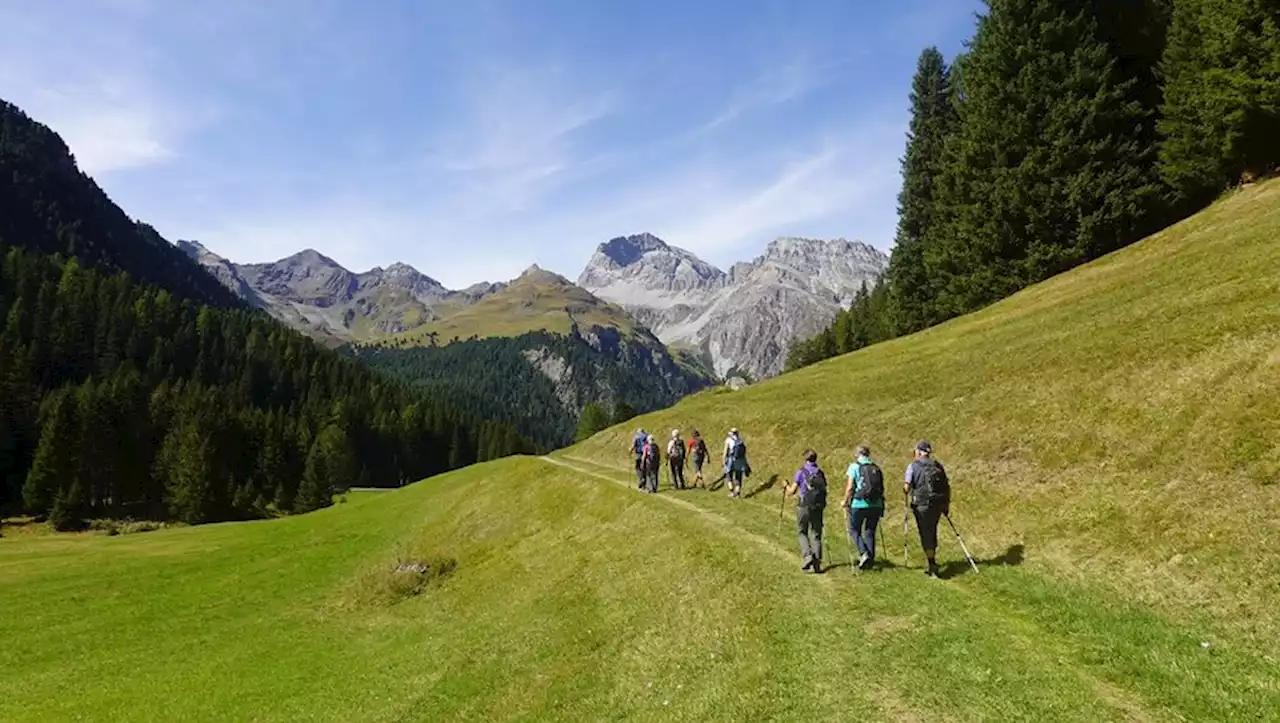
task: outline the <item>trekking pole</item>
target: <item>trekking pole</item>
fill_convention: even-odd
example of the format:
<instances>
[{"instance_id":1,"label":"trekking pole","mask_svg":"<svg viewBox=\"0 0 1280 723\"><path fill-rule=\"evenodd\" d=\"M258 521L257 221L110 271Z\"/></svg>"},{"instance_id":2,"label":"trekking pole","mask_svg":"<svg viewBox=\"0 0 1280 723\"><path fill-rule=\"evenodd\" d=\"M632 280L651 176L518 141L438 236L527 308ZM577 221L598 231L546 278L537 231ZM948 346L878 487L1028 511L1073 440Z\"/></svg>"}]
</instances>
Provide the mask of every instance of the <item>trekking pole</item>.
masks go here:
<instances>
[{"instance_id":1,"label":"trekking pole","mask_svg":"<svg viewBox=\"0 0 1280 723\"><path fill-rule=\"evenodd\" d=\"M973 557L970 553L961 536L948 514L944 514L944 515L956 536L968 561L972 567L975 573L980 572Z\"/></svg>"},{"instance_id":2,"label":"trekking pole","mask_svg":"<svg viewBox=\"0 0 1280 723\"><path fill-rule=\"evenodd\" d=\"M904 491L904 516L903 520L904 546L904 568L908 566L908 544L909 522L909 507L907 493Z\"/></svg>"},{"instance_id":3,"label":"trekking pole","mask_svg":"<svg viewBox=\"0 0 1280 723\"><path fill-rule=\"evenodd\" d=\"M849 557L851 572L856 574L859 568L854 564L854 543L850 520L850 513L847 507L844 510L846 537L849 547Z\"/></svg>"}]
</instances>

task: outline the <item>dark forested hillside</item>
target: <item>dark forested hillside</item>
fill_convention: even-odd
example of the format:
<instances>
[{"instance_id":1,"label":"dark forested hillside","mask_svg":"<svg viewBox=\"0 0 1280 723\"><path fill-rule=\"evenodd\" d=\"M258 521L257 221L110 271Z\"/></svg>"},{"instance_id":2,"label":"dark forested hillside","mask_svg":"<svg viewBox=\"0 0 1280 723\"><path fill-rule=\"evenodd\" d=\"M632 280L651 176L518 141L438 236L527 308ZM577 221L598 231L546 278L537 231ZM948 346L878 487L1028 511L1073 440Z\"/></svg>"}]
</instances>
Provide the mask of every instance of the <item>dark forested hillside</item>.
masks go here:
<instances>
[{"instance_id":1,"label":"dark forested hillside","mask_svg":"<svg viewBox=\"0 0 1280 723\"><path fill-rule=\"evenodd\" d=\"M512 426L480 422L320 346L260 313L246 309L234 294L149 227L132 221L82 172L57 134L0 100L0 509L22 509L68 529L88 518L134 516L196 523L311 510L331 503L333 491L354 485L392 486L477 461L527 449Z\"/></svg>"},{"instance_id":2,"label":"dark forested hillside","mask_svg":"<svg viewBox=\"0 0 1280 723\"><path fill-rule=\"evenodd\" d=\"M352 485L393 486L476 461L520 451L525 447L512 427L471 421L327 349L255 311L218 309L179 298L156 286L138 284L123 273L107 275L67 261L11 247L0 250L0 399L0 502L16 503L67 528L88 517L140 516L198 522L255 517L277 512L305 511L329 504L333 491Z\"/></svg>"},{"instance_id":3,"label":"dark forested hillside","mask_svg":"<svg viewBox=\"0 0 1280 723\"><path fill-rule=\"evenodd\" d=\"M30 118L10 103L0 101L0 240L12 245L77 258L84 265L128 272L137 281L156 284L179 296L223 307L238 307L243 302L150 227L132 220L108 198L93 180L78 169L69 148L54 131Z\"/></svg>"},{"instance_id":4,"label":"dark forested hillside","mask_svg":"<svg viewBox=\"0 0 1280 723\"><path fill-rule=\"evenodd\" d=\"M793 346L786 367L792 369L971 312L1045 278L1119 248L1197 210L1231 187L1277 171L1280 159L1280 4L1266 0L1136 0L1129 2L1064 3L1053 0L991 0L965 52L948 66L936 48L923 51L911 93L912 120L903 167L899 227L893 255L883 285L864 294L825 331Z\"/></svg>"},{"instance_id":5,"label":"dark forested hillside","mask_svg":"<svg viewBox=\"0 0 1280 723\"><path fill-rule=\"evenodd\" d=\"M494 338L457 342L441 347L391 348L376 345L351 347L347 351L370 365L400 377L433 397L488 421L515 425L520 434L543 448L555 448L572 442L581 412L589 403L644 412L670 405L683 396L706 385L707 381L676 371L673 364L644 366L598 350L579 337L536 332L510 338Z\"/></svg>"}]
</instances>

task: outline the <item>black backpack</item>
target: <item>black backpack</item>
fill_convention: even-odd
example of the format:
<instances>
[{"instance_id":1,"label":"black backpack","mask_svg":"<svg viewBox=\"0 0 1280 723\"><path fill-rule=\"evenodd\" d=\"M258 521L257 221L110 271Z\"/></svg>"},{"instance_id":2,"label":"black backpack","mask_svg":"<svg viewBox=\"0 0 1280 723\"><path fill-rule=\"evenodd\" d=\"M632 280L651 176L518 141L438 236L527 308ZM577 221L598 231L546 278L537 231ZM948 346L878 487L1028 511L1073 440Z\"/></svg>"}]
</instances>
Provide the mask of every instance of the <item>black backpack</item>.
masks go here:
<instances>
[{"instance_id":1,"label":"black backpack","mask_svg":"<svg viewBox=\"0 0 1280 723\"><path fill-rule=\"evenodd\" d=\"M859 465L859 485L854 495L855 499L871 502L884 501L884 484L882 470L874 463L864 463Z\"/></svg>"},{"instance_id":2,"label":"black backpack","mask_svg":"<svg viewBox=\"0 0 1280 723\"><path fill-rule=\"evenodd\" d=\"M706 459L708 452L705 442L702 438L698 438L694 446L692 454L695 461L702 461Z\"/></svg>"},{"instance_id":3,"label":"black backpack","mask_svg":"<svg viewBox=\"0 0 1280 723\"><path fill-rule=\"evenodd\" d=\"M747 451L745 442L740 437L735 439L735 440L731 447L731 458L737 460L746 458Z\"/></svg>"},{"instance_id":4,"label":"black backpack","mask_svg":"<svg viewBox=\"0 0 1280 723\"><path fill-rule=\"evenodd\" d=\"M912 499L914 506L918 508L926 508L949 499L949 482L946 474L941 464L932 459L920 459L912 463L913 468L912 479L913 494Z\"/></svg>"},{"instance_id":5,"label":"black backpack","mask_svg":"<svg viewBox=\"0 0 1280 723\"><path fill-rule=\"evenodd\" d=\"M825 508L827 497L827 482L824 474L820 468L808 476L806 488L799 500L800 507L815 508Z\"/></svg>"}]
</instances>

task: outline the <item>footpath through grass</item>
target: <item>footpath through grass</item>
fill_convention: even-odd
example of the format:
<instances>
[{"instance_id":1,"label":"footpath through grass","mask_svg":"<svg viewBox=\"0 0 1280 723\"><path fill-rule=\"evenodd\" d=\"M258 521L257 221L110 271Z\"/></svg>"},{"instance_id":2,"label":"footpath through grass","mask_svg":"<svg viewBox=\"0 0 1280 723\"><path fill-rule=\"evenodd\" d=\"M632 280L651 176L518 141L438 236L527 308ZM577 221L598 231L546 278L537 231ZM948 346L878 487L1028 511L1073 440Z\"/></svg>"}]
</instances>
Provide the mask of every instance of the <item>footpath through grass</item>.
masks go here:
<instances>
[{"instance_id":1,"label":"footpath through grass","mask_svg":"<svg viewBox=\"0 0 1280 723\"><path fill-rule=\"evenodd\" d=\"M520 458L485 464L298 518L164 530L123 537L14 535L0 541L0 720L832 720L1280 720L1280 669L1277 634L1280 431L1280 184L1253 187L1153 239L935 330L865 350L740 392L705 393L546 459ZM953 514L984 569L973 575L945 528L941 548L948 581L927 581L913 540L911 569L901 569L901 507L889 508L881 570L853 575L837 509L828 510L828 575L802 575L789 516L778 522L778 489L806 445L819 448L830 477L837 480L854 443L868 440L893 479L912 441L931 437L955 479ZM657 432L698 426L714 446L730 425L744 429L756 471L741 502L701 490L645 496L630 489L626 442L637 423ZM456 558L457 570L412 594L393 570L399 561Z\"/></svg>"}]
</instances>

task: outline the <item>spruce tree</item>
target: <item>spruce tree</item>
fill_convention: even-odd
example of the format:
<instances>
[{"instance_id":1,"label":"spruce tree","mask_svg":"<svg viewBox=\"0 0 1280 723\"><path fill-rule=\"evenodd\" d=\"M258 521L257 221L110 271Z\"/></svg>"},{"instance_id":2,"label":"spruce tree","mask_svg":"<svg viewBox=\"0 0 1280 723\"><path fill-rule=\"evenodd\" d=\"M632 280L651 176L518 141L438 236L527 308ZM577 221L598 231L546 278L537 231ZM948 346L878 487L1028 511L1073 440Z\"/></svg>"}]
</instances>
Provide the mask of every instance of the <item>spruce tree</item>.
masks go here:
<instances>
[{"instance_id":1,"label":"spruce tree","mask_svg":"<svg viewBox=\"0 0 1280 723\"><path fill-rule=\"evenodd\" d=\"M1159 168L1175 199L1187 212L1209 201L1243 177L1260 175L1280 167L1280 50L1280 4L1267 0L1176 0L1161 69L1165 78L1164 103L1159 128L1162 137Z\"/></svg>"},{"instance_id":2,"label":"spruce tree","mask_svg":"<svg viewBox=\"0 0 1280 723\"><path fill-rule=\"evenodd\" d=\"M308 454L302 480L294 504L295 512L307 512L332 505L332 495L350 488L358 473L349 438L344 430L336 424L330 423L316 437Z\"/></svg>"},{"instance_id":3,"label":"spruce tree","mask_svg":"<svg viewBox=\"0 0 1280 723\"><path fill-rule=\"evenodd\" d=\"M585 406L581 414L575 436L575 442L580 442L588 438L611 425L610 415L602 404L593 402Z\"/></svg>"},{"instance_id":4,"label":"spruce tree","mask_svg":"<svg viewBox=\"0 0 1280 723\"><path fill-rule=\"evenodd\" d=\"M23 501L27 511L39 515L48 514L55 499L63 489L69 488L75 480L78 458L74 453L74 446L78 439L78 423L75 406L75 398L71 390L63 389L54 392L46 399L41 409L40 434L31 468L23 487Z\"/></svg>"},{"instance_id":5,"label":"spruce tree","mask_svg":"<svg viewBox=\"0 0 1280 723\"><path fill-rule=\"evenodd\" d=\"M971 311L1033 283L1133 241L1146 232L1159 202L1153 150L1141 141L1152 110L1143 106L1137 79L1125 76L1100 32L1093 9L1047 0L991 0L963 64L963 99L959 105L960 128L948 154L947 176L940 191L945 222L936 242L925 248L926 264L941 283L938 305L942 318Z\"/></svg>"},{"instance_id":6,"label":"spruce tree","mask_svg":"<svg viewBox=\"0 0 1280 723\"><path fill-rule=\"evenodd\" d=\"M938 180L944 169L945 147L956 126L956 110L953 104L949 70L940 51L933 46L923 51L919 58L910 96L912 113L905 154L901 162L903 183L898 200L899 223L887 275L891 298L892 330L898 334L906 334L926 327L934 320L933 299L935 291L926 268L924 247L935 227L938 214L936 192Z\"/></svg>"}]
</instances>

